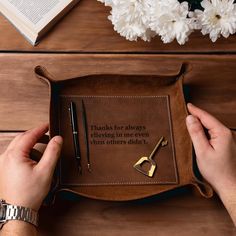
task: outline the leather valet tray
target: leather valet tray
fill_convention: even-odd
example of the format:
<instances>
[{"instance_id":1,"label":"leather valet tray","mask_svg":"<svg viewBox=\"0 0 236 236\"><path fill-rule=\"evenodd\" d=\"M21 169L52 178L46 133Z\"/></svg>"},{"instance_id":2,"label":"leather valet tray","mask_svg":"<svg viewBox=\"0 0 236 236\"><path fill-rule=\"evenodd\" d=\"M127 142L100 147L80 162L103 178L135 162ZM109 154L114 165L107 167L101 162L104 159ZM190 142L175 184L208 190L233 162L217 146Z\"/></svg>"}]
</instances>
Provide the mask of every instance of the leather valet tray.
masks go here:
<instances>
[{"instance_id":1,"label":"leather valet tray","mask_svg":"<svg viewBox=\"0 0 236 236\"><path fill-rule=\"evenodd\" d=\"M194 186L203 196L208 197L212 196L212 188L207 184L199 181L195 176L193 170L192 144L186 128L185 121L187 114L183 91L184 67L180 68L179 74L167 75L93 75L63 80L58 80L44 68L39 66L35 68L36 76L48 84L50 93L50 136L61 135L64 139L64 143L60 161L56 171L56 184L54 188L55 193L62 190L70 191L74 193L96 199L120 201L138 199L150 196L183 186L190 185ZM71 102L75 103L78 128L78 138L81 157L81 173L78 169L78 163L75 157L73 138L69 109ZM148 176L149 171L153 166L147 161L136 163L144 157L149 157L159 141L165 141L165 145L159 145L152 158L156 166L152 176Z\"/></svg>"}]
</instances>

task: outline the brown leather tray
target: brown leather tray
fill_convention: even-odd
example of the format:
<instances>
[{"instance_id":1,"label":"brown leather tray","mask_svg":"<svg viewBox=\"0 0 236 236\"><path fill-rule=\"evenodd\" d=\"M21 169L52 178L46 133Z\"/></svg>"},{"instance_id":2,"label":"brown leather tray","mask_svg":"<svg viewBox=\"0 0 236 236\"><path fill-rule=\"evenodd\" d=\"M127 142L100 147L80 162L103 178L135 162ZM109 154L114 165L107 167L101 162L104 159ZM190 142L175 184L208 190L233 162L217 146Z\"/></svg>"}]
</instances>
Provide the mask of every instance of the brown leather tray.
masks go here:
<instances>
[{"instance_id":1,"label":"brown leather tray","mask_svg":"<svg viewBox=\"0 0 236 236\"><path fill-rule=\"evenodd\" d=\"M65 190L74 192L81 195L97 199L110 200L129 200L142 198L187 185L194 185L204 197L212 196L212 190L210 186L197 180L193 172L192 147L191 141L186 128L185 121L187 114L183 92L182 82L184 75L184 67L180 68L179 74L167 75L93 75L58 81L43 68L39 66L35 69L37 77L48 83L51 97L50 108L50 136L60 135L64 136L64 145L61 160L57 170L57 183L55 191ZM168 141L168 145L160 149L154 157L157 164L157 169L151 179L133 168L133 164L143 156L148 156L161 136L165 136ZM82 175L78 173L73 153L73 144L68 109L71 100L76 104L78 113L79 139L81 154ZM114 144L112 139L103 138L104 132L94 131L91 127L107 127L105 126L116 127L144 127L142 135L147 135L142 143L133 143L129 143L130 136L141 135L140 131L131 133L123 130L122 139L115 139L115 142L124 142ZM86 148L84 141L83 121L81 121L82 100L85 104L88 123L89 148L92 171L87 171ZM94 140L95 132L100 138Z\"/></svg>"}]
</instances>

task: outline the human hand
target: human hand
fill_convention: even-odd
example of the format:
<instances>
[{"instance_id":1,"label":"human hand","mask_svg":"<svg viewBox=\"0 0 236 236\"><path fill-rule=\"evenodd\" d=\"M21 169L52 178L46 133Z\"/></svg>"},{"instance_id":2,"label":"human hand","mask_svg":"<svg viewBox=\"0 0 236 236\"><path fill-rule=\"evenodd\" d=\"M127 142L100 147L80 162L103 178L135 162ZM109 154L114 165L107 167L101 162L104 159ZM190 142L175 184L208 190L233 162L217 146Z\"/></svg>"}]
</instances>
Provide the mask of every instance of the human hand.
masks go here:
<instances>
[{"instance_id":1,"label":"human hand","mask_svg":"<svg viewBox=\"0 0 236 236\"><path fill-rule=\"evenodd\" d=\"M191 104L188 104L188 109L191 115L188 116L186 120L187 127L193 143L196 155L197 163L200 171L202 175L213 187L217 192L219 192L228 187L236 187L236 141L234 136L230 129L226 127L219 121L211 115L205 111ZM207 129L207 136L205 133L203 127Z\"/></svg>"},{"instance_id":2,"label":"human hand","mask_svg":"<svg viewBox=\"0 0 236 236\"><path fill-rule=\"evenodd\" d=\"M39 139L48 131L48 125L42 125L17 136L9 145L5 152L0 157L0 199L4 199L8 203L33 209L33 210L38 211L50 188L51 183L55 167L60 155L63 139L59 136L54 137L49 143L41 159L38 163L30 158L30 152Z\"/></svg>"},{"instance_id":3,"label":"human hand","mask_svg":"<svg viewBox=\"0 0 236 236\"><path fill-rule=\"evenodd\" d=\"M232 132L219 121L210 114L191 104L187 105L190 114L186 120L187 127L193 143L196 155L197 164L202 175L212 186L219 195L224 204L236 225L236 140L235 133ZM206 128L206 133L204 132L204 128Z\"/></svg>"}]
</instances>

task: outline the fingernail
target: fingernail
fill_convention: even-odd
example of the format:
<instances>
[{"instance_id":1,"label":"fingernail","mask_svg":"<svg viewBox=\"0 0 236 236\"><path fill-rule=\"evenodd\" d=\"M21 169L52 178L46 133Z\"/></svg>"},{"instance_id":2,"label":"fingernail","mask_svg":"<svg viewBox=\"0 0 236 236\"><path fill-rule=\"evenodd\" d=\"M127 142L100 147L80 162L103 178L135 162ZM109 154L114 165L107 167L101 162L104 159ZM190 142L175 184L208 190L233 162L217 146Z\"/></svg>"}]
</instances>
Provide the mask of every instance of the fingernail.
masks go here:
<instances>
[{"instance_id":1,"label":"fingernail","mask_svg":"<svg viewBox=\"0 0 236 236\"><path fill-rule=\"evenodd\" d=\"M193 115L189 115L188 117L187 115L186 121L188 124L192 124L196 122L197 120Z\"/></svg>"},{"instance_id":2,"label":"fingernail","mask_svg":"<svg viewBox=\"0 0 236 236\"><path fill-rule=\"evenodd\" d=\"M53 139L54 141L60 145L62 145L63 141L63 138L60 136L55 136Z\"/></svg>"},{"instance_id":3,"label":"fingernail","mask_svg":"<svg viewBox=\"0 0 236 236\"><path fill-rule=\"evenodd\" d=\"M189 107L194 106L192 103L187 103L188 108Z\"/></svg>"}]
</instances>

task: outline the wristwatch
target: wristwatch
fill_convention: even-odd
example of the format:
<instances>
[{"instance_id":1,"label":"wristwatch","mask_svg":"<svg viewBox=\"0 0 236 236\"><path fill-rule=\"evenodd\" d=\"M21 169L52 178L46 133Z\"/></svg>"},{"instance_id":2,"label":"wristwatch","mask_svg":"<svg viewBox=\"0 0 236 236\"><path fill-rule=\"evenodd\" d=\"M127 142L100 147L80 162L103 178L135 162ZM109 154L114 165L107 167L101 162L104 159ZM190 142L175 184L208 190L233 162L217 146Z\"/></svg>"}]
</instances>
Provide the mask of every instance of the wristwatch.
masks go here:
<instances>
[{"instance_id":1,"label":"wristwatch","mask_svg":"<svg viewBox=\"0 0 236 236\"><path fill-rule=\"evenodd\" d=\"M20 206L12 205L7 203L3 200L0 200L0 229L2 228L4 224L11 220L17 220L26 222L31 224L37 227L38 225L38 213L32 209Z\"/></svg>"}]
</instances>

